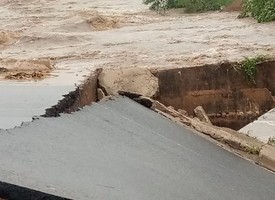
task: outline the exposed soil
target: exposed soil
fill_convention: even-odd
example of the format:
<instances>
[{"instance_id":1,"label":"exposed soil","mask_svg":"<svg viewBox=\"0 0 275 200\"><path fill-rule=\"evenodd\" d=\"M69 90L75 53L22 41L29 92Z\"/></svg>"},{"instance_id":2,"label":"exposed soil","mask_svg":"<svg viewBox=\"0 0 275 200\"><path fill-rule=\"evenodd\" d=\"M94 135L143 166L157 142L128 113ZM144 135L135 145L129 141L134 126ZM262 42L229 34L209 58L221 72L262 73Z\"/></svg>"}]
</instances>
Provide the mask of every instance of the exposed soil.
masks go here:
<instances>
[{"instance_id":1,"label":"exposed soil","mask_svg":"<svg viewBox=\"0 0 275 200\"><path fill-rule=\"evenodd\" d=\"M60 116L60 113L69 113L74 112L85 106L90 105L90 104L99 100L97 90L99 86L98 85L98 77L102 70L101 69L97 69L80 85L73 91L65 95L62 96L65 97L61 100L55 105L47 109L43 117L56 117Z\"/></svg>"},{"instance_id":2,"label":"exposed soil","mask_svg":"<svg viewBox=\"0 0 275 200\"><path fill-rule=\"evenodd\" d=\"M99 76L99 84L103 90L108 95L115 95L120 91L127 91L129 92L141 94L148 97L151 97L155 95L158 89L158 82L157 78L153 76L150 70L142 68L124 68L122 69L109 69L103 70Z\"/></svg>"},{"instance_id":3,"label":"exposed soil","mask_svg":"<svg viewBox=\"0 0 275 200\"><path fill-rule=\"evenodd\" d=\"M205 110L212 123L219 126L228 127L238 130L249 123L253 121L258 117L275 107L275 103L274 99L275 93L275 85L274 81L275 75L275 61L268 61L262 63L257 66L257 73L255 77L255 83L251 83L247 78L242 68L239 68L236 63L228 63L213 65L206 65L193 68L171 69L159 71L154 74L158 77L159 87L157 98L158 100L168 106L173 106L176 110L181 109L186 110L189 115L194 115L194 109L198 106L202 106Z\"/></svg>"}]
</instances>

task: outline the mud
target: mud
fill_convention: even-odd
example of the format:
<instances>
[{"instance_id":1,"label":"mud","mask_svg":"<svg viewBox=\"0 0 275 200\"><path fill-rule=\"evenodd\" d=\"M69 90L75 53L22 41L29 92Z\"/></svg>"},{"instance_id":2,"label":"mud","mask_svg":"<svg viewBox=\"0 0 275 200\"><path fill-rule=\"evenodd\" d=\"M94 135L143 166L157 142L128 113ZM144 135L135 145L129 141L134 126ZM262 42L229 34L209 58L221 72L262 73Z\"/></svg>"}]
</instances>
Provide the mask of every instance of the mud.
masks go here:
<instances>
[{"instance_id":1,"label":"mud","mask_svg":"<svg viewBox=\"0 0 275 200\"><path fill-rule=\"evenodd\" d=\"M150 70L142 68L125 68L121 69L106 69L102 71L98 78L99 78L99 85L106 95L116 95L119 91L123 91L124 90L129 92L141 94L144 96L153 97L156 93L158 89L158 81L156 77L154 77Z\"/></svg>"}]
</instances>

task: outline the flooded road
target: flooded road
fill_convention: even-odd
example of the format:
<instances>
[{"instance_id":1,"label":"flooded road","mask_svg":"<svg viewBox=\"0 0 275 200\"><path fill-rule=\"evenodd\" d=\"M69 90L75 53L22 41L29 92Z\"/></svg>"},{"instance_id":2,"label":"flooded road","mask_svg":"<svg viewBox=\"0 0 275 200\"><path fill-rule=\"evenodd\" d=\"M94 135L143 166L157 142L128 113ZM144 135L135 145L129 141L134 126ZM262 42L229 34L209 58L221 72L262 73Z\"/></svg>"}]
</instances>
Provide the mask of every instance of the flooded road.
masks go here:
<instances>
[{"instance_id":1,"label":"flooded road","mask_svg":"<svg viewBox=\"0 0 275 200\"><path fill-rule=\"evenodd\" d=\"M1 0L0 5L0 65L5 66L4 59L10 59L29 62L35 59L41 59L50 61L54 68L51 72L51 77L45 82L50 85L66 85L70 88L83 79L89 71L99 67L108 68L131 67L161 68L180 67L188 67L203 64L220 62L226 60L234 61L241 60L245 56L254 56L258 54L275 55L275 36L274 27L275 23L259 24L252 19L237 19L238 13L212 13L189 15L183 14L179 11L173 12L168 12L166 16L160 16L143 5L141 0L96 0L92 1L84 0L80 1L74 0L69 1L65 0ZM4 87L6 80L1 81L0 93L12 99L14 94ZM28 63L25 67L35 71L36 67ZM8 110L1 100L0 109L4 106L6 113L13 112ZM51 98L46 91L43 98ZM27 95L31 100L35 94ZM0 72L0 79L5 78ZM44 104L45 108L52 106ZM1 117L7 115L1 113Z\"/></svg>"}]
</instances>

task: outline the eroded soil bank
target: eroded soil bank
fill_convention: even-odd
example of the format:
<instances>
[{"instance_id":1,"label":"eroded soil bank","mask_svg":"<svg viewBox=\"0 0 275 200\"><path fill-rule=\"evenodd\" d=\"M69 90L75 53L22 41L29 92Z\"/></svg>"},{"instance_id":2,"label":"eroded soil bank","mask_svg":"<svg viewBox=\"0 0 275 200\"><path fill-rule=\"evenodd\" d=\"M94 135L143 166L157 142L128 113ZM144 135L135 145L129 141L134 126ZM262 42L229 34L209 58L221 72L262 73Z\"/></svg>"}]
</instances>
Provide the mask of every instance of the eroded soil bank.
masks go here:
<instances>
[{"instance_id":1,"label":"eroded soil bank","mask_svg":"<svg viewBox=\"0 0 275 200\"><path fill-rule=\"evenodd\" d=\"M154 72L159 82L159 90L156 99L168 106L172 106L176 109L181 109L186 110L189 115L194 115L194 109L198 106L202 106L211 120L213 124L232 128L237 130L271 109L275 106L274 98L275 94L275 61L267 61L257 65L257 72L255 78L255 83L251 82L247 77L243 69L238 67L237 63L227 63L215 65L206 65L193 68L171 69Z\"/></svg>"},{"instance_id":2,"label":"eroded soil bank","mask_svg":"<svg viewBox=\"0 0 275 200\"><path fill-rule=\"evenodd\" d=\"M99 76L99 84L104 90L107 95L115 95L120 91L124 91L150 97L159 101L167 106L171 106L178 110L185 110L188 115L195 116L194 109L198 106L202 106L213 124L238 130L258 117L271 109L275 106L274 98L275 94L275 61L269 60L261 63L256 66L257 72L253 81L248 78L246 73L239 63L235 63L226 62L221 64L205 65L188 68L179 68L160 70L150 70L141 68L137 69L122 69L104 70Z\"/></svg>"},{"instance_id":3,"label":"eroded soil bank","mask_svg":"<svg viewBox=\"0 0 275 200\"><path fill-rule=\"evenodd\" d=\"M57 104L47 109L46 110L45 114L41 115L44 117L56 117L60 116L60 113L69 113L77 111L87 105L89 105L93 102L99 101L98 96L98 90L100 89L98 83L98 77L102 70L103 69L97 69L96 71L91 74L88 78L73 91L67 94L63 95L64 98L60 100Z\"/></svg>"},{"instance_id":4,"label":"eroded soil bank","mask_svg":"<svg viewBox=\"0 0 275 200\"><path fill-rule=\"evenodd\" d=\"M88 79L87 84L80 90L78 89L73 93L65 96L66 101L61 101L61 108L66 108L58 111L59 114L67 109L74 111L78 107L82 107L95 101L99 100L103 97L109 95L116 95L122 91L128 92L149 97L159 101L165 105L174 107L177 110L184 110L190 116L195 117L194 109L201 105L213 124L218 126L227 127L238 130L258 117L275 107L275 61L269 60L261 63L257 65L257 71L253 82L248 78L243 68L237 63L227 63L200 66L189 68L180 68L161 70L150 70L142 68L135 69L131 68L123 69L112 69L104 70L100 69L97 73ZM93 97L88 101L80 101L88 94ZM73 97L74 103L68 104L67 100ZM99 90L103 96L99 98ZM97 83L94 79L97 78Z\"/></svg>"}]
</instances>

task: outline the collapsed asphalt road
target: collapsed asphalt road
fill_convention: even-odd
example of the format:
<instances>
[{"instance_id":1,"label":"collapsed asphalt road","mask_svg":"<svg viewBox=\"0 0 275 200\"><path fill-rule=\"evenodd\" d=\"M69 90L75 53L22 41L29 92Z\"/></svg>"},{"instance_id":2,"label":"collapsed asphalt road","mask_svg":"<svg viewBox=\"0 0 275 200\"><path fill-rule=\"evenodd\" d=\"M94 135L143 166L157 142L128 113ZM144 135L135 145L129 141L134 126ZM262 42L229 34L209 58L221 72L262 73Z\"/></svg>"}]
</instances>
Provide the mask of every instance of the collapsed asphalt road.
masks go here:
<instances>
[{"instance_id":1,"label":"collapsed asphalt road","mask_svg":"<svg viewBox=\"0 0 275 200\"><path fill-rule=\"evenodd\" d=\"M104 101L89 106L78 112L71 114L65 114L58 118L42 118L22 127L0 132L0 173L1 181L29 188L46 193L71 199L85 200L96 199L148 199L152 200L171 199L185 199L196 200L200 199L223 200L233 199L244 200L269 200L275 197L275 175L221 148L202 138L192 131L178 125L134 102L126 98L119 97L112 100ZM9 194L5 194L5 198L16 199L16 190Z\"/></svg>"},{"instance_id":2,"label":"collapsed asphalt road","mask_svg":"<svg viewBox=\"0 0 275 200\"><path fill-rule=\"evenodd\" d=\"M62 99L62 94L74 89L74 86L64 85L54 85L56 86L49 85L45 85L37 83L29 84L20 83L14 84L0 84L0 91L3 95L1 96L0 105L0 129L8 129L12 128L16 126L20 126L22 122L27 122L31 121L33 116L38 116L44 114L46 106L54 105L59 99Z\"/></svg>"}]
</instances>

